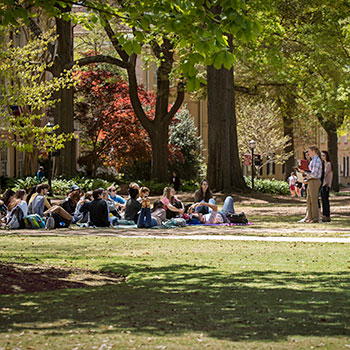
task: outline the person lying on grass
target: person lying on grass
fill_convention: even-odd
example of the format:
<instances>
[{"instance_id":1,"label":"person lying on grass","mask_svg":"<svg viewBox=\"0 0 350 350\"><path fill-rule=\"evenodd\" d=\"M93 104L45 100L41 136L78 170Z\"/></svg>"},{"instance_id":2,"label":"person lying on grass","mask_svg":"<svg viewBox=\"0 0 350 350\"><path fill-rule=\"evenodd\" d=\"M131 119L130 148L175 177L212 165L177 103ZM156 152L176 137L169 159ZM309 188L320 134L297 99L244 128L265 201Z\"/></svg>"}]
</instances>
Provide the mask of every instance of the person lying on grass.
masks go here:
<instances>
[{"instance_id":1,"label":"person lying on grass","mask_svg":"<svg viewBox=\"0 0 350 350\"><path fill-rule=\"evenodd\" d=\"M189 214L193 213L191 217L198 219L201 223L206 224L219 224L229 222L226 218L226 213L235 213L233 197L229 196L225 199L222 210L218 213L218 206L215 204L206 202L202 202L196 203L189 208ZM204 214L195 212L196 206L205 206L209 208L209 214Z\"/></svg>"}]
</instances>

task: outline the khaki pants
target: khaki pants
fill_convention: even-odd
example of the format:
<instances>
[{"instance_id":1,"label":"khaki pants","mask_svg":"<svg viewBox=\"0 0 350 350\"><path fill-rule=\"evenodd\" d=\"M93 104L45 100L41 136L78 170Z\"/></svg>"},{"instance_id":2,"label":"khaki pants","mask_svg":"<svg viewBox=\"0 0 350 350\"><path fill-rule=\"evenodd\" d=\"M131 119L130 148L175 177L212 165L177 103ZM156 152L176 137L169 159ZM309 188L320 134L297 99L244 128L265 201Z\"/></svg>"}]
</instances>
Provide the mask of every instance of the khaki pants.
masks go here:
<instances>
[{"instance_id":1,"label":"khaki pants","mask_svg":"<svg viewBox=\"0 0 350 350\"><path fill-rule=\"evenodd\" d=\"M318 196L321 183L320 179L309 179L307 182L308 186L307 191L307 200L308 220L310 220L308 221L319 222L319 215L318 200Z\"/></svg>"}]
</instances>

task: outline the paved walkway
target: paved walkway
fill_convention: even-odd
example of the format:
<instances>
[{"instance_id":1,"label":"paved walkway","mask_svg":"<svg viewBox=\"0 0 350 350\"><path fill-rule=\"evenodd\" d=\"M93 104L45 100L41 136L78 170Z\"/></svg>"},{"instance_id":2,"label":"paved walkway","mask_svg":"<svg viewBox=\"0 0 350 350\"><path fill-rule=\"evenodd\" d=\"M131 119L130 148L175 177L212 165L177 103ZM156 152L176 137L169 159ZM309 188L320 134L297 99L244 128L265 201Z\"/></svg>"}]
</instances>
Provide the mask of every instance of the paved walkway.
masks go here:
<instances>
[{"instance_id":1,"label":"paved walkway","mask_svg":"<svg viewBox=\"0 0 350 350\"><path fill-rule=\"evenodd\" d=\"M169 236L150 235L146 236L124 236L122 237L135 238L141 238L164 239L176 239L199 240L214 240L237 241L257 241L280 242L293 242L316 243L350 243L350 238L322 237L272 237L250 236L234 236L228 235L224 236L218 235L202 235L180 236L175 236L173 235Z\"/></svg>"},{"instance_id":2,"label":"paved walkway","mask_svg":"<svg viewBox=\"0 0 350 350\"><path fill-rule=\"evenodd\" d=\"M259 241L282 242L302 242L325 243L350 243L350 228L328 228L323 226L319 228L312 228L305 224L299 227L293 228L260 228L252 226L214 227L203 226L169 229L152 229L120 228L88 229L84 228L78 229L36 230L24 230L16 231L12 230L0 231L0 235L10 235L51 236L107 236L129 238L173 239L202 240L218 240L241 241ZM339 237L328 237L326 235L337 234ZM312 234L316 235L313 237L307 236Z\"/></svg>"}]
</instances>

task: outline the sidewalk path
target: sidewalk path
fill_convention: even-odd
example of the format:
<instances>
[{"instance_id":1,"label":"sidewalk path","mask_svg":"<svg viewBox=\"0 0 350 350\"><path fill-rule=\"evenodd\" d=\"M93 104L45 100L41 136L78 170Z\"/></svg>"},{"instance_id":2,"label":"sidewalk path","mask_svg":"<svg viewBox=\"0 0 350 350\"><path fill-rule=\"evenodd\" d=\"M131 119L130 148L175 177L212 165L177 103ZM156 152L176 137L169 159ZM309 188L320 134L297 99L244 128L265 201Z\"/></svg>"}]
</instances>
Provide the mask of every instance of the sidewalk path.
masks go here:
<instances>
[{"instance_id":1,"label":"sidewalk path","mask_svg":"<svg viewBox=\"0 0 350 350\"><path fill-rule=\"evenodd\" d=\"M135 238L141 238L164 239L176 239L199 240L215 240L238 241L257 241L280 242L292 242L315 243L350 243L350 238L322 237L272 237L250 236L238 236L204 235L178 236L160 236L156 235L140 236L124 236L120 235L120 237Z\"/></svg>"},{"instance_id":2,"label":"sidewalk path","mask_svg":"<svg viewBox=\"0 0 350 350\"><path fill-rule=\"evenodd\" d=\"M127 238L175 239L200 240L218 240L241 241L261 241L278 242L333 243L350 243L350 229L346 228L322 228L322 232L319 228L303 227L278 229L274 228L254 228L254 226L246 227L222 227L218 228L206 226L208 227L191 227L171 229L146 229L124 228L84 229L68 229L46 230L20 230L22 231L9 230L1 232L0 236L8 235L25 236L34 236L38 237L47 236L103 236ZM322 235L317 237L303 236L303 234L311 234L313 233L318 234L322 233ZM327 237L327 234L333 234L337 232L338 237Z\"/></svg>"}]
</instances>

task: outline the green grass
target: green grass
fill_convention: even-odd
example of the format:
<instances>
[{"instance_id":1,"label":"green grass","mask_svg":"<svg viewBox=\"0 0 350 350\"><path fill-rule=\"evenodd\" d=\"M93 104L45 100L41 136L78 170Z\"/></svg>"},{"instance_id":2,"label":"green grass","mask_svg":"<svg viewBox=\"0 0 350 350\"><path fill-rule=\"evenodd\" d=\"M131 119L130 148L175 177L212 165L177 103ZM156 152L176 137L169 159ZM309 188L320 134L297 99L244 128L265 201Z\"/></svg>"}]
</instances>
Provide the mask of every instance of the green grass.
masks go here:
<instances>
[{"instance_id":1,"label":"green grass","mask_svg":"<svg viewBox=\"0 0 350 350\"><path fill-rule=\"evenodd\" d=\"M0 260L72 266L117 272L128 277L127 282L110 286L60 290L27 294L0 296L0 349L219 349L307 349L319 347L323 349L346 349L345 345L350 345L350 257L350 246L342 244L320 244L206 241L182 240L131 239L112 237L53 237L3 236L0 240Z\"/></svg>"}]
</instances>

